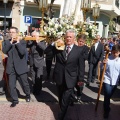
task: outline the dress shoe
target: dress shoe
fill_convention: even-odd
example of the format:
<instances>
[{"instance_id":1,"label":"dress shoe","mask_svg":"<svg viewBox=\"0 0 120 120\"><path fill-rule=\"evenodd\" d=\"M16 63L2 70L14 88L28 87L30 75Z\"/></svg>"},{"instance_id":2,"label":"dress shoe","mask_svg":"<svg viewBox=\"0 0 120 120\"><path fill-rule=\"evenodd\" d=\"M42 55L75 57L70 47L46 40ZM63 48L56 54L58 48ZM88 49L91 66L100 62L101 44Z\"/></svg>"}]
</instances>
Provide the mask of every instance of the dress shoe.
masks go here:
<instances>
[{"instance_id":1,"label":"dress shoe","mask_svg":"<svg viewBox=\"0 0 120 120\"><path fill-rule=\"evenodd\" d=\"M0 95L4 95L5 93L5 91L1 91L3 92L0 92Z\"/></svg>"},{"instance_id":2,"label":"dress shoe","mask_svg":"<svg viewBox=\"0 0 120 120\"><path fill-rule=\"evenodd\" d=\"M103 118L104 117L106 120L109 116L109 112L104 112Z\"/></svg>"},{"instance_id":3,"label":"dress shoe","mask_svg":"<svg viewBox=\"0 0 120 120\"><path fill-rule=\"evenodd\" d=\"M109 117L109 113L111 109L107 110L109 111L104 111L103 117L106 119Z\"/></svg>"},{"instance_id":4,"label":"dress shoe","mask_svg":"<svg viewBox=\"0 0 120 120\"><path fill-rule=\"evenodd\" d=\"M94 83L94 80L91 80L91 83Z\"/></svg>"},{"instance_id":5,"label":"dress shoe","mask_svg":"<svg viewBox=\"0 0 120 120\"><path fill-rule=\"evenodd\" d=\"M30 102L30 97L26 97L26 102Z\"/></svg>"},{"instance_id":6,"label":"dress shoe","mask_svg":"<svg viewBox=\"0 0 120 120\"><path fill-rule=\"evenodd\" d=\"M13 103L9 106L11 107L15 107L17 103L18 104L20 102L11 102Z\"/></svg>"},{"instance_id":7,"label":"dress shoe","mask_svg":"<svg viewBox=\"0 0 120 120\"><path fill-rule=\"evenodd\" d=\"M81 96L78 96L77 99L78 102L82 101L81 100Z\"/></svg>"},{"instance_id":8,"label":"dress shoe","mask_svg":"<svg viewBox=\"0 0 120 120\"><path fill-rule=\"evenodd\" d=\"M90 86L90 82L88 82L87 81L86 86Z\"/></svg>"}]
</instances>

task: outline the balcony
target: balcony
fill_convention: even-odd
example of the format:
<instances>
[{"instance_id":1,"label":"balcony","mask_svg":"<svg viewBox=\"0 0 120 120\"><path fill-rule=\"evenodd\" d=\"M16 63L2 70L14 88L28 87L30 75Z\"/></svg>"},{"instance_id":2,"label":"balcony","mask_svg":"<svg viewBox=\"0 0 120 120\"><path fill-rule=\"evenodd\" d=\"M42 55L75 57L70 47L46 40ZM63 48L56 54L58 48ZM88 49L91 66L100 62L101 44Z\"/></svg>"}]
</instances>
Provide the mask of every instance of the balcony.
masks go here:
<instances>
[{"instance_id":1,"label":"balcony","mask_svg":"<svg viewBox=\"0 0 120 120\"><path fill-rule=\"evenodd\" d=\"M37 0L25 0L25 4L28 5L37 5Z\"/></svg>"},{"instance_id":2,"label":"balcony","mask_svg":"<svg viewBox=\"0 0 120 120\"><path fill-rule=\"evenodd\" d=\"M109 16L113 16L114 17L120 15L120 9L119 0L98 0L98 4L100 5L100 11L105 14ZM92 0L92 5L91 3L92 7L93 7L95 3L95 2L96 1Z\"/></svg>"}]
</instances>

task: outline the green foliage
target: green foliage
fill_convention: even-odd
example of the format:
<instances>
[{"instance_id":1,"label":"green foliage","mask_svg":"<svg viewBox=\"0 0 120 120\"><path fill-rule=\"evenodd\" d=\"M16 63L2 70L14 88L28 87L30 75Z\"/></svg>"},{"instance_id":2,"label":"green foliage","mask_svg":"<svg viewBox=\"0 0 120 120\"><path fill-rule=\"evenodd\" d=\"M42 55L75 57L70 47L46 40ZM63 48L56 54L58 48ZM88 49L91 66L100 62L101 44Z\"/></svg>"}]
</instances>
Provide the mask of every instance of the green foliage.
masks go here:
<instances>
[{"instance_id":1,"label":"green foliage","mask_svg":"<svg viewBox=\"0 0 120 120\"><path fill-rule=\"evenodd\" d=\"M115 20L114 22L112 18L109 22L109 32L111 33L115 32L115 28L116 30L115 25Z\"/></svg>"}]
</instances>

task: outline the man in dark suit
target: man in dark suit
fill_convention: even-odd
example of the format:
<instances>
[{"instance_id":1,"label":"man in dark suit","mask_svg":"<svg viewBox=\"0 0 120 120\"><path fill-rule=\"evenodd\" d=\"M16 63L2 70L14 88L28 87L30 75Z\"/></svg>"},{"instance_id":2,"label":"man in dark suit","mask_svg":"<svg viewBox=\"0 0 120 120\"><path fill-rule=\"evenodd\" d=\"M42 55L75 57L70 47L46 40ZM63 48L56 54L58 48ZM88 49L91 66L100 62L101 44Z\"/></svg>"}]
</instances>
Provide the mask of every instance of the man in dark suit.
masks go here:
<instances>
[{"instance_id":1,"label":"man in dark suit","mask_svg":"<svg viewBox=\"0 0 120 120\"><path fill-rule=\"evenodd\" d=\"M82 59L83 57L83 62L82 63L84 67L83 66L84 75L85 73L85 61L88 60L89 48L89 47L85 45L86 40L87 36L84 34L80 34L82 35L78 36L78 45L82 50L82 57L83 55ZM81 99L81 97L84 85L84 81L78 81L77 86L76 84L77 93L77 97L78 103Z\"/></svg>"},{"instance_id":2,"label":"man in dark suit","mask_svg":"<svg viewBox=\"0 0 120 120\"><path fill-rule=\"evenodd\" d=\"M23 85L24 91L26 95L26 102L30 102L30 91L29 84L27 78L27 74L28 70L26 58L26 41L22 40L20 40L20 37L18 35L18 29L15 27L11 27L10 29L10 33L11 39L9 40L4 40L2 44L2 49L3 53L7 54L8 56L6 70L7 75L8 73L9 80L10 94L12 99L12 103L10 107L15 107L17 103L18 104L19 100L18 102L18 97L16 89L16 78L18 77L21 81Z\"/></svg>"},{"instance_id":3,"label":"man in dark suit","mask_svg":"<svg viewBox=\"0 0 120 120\"><path fill-rule=\"evenodd\" d=\"M47 75L47 79L49 79L52 65L52 60L53 62L54 55L52 51L53 50L47 49L44 51L44 54L46 54L46 67ZM47 46L49 47L49 42Z\"/></svg>"},{"instance_id":4,"label":"man in dark suit","mask_svg":"<svg viewBox=\"0 0 120 120\"><path fill-rule=\"evenodd\" d=\"M45 41L44 40L42 41L39 40L39 34L40 36L39 32L34 31L32 34L33 37L36 37L36 41L29 41L28 44L29 49L30 47L30 52L29 56L30 60L30 67L31 75L33 83L33 93L37 95L39 95L41 91L42 87L42 83L43 71L43 66L45 65L44 60L44 51L46 47Z\"/></svg>"},{"instance_id":5,"label":"man in dark suit","mask_svg":"<svg viewBox=\"0 0 120 120\"><path fill-rule=\"evenodd\" d=\"M94 43L91 47L89 54L88 60L89 66L88 77L87 82L87 86L91 85L90 84L90 82L94 83L96 77L98 64L100 64L103 59L104 55L104 47L102 43L100 41L100 35L96 35L96 38L94 39Z\"/></svg>"},{"instance_id":6,"label":"man in dark suit","mask_svg":"<svg viewBox=\"0 0 120 120\"><path fill-rule=\"evenodd\" d=\"M76 84L78 79L80 80L84 79L84 76L82 76L84 71L83 72L82 60L81 49L77 46L74 44L75 38L76 40L76 35L75 31L70 29L70 30L67 31L65 35L65 42L66 44L64 50L57 50L55 47L51 46L52 47L54 52L56 56L56 62L53 75L53 78L56 83L58 91L59 105L60 105L59 120L63 120L67 110L69 104L71 100L72 96L74 92L74 88ZM62 44L63 44L63 42L62 40L58 40L57 43Z\"/></svg>"}]
</instances>

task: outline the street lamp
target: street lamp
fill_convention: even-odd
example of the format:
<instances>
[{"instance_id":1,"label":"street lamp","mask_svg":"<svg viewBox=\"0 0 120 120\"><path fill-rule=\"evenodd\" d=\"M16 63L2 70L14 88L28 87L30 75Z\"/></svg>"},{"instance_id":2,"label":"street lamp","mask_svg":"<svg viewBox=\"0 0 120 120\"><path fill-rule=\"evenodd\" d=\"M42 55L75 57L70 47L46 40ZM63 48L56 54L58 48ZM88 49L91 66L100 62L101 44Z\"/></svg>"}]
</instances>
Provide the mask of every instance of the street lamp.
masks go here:
<instances>
[{"instance_id":1,"label":"street lamp","mask_svg":"<svg viewBox=\"0 0 120 120\"><path fill-rule=\"evenodd\" d=\"M3 21L4 25L3 23L4 27L4 36L6 36L6 5L8 1L9 0L3 0L4 6L4 23Z\"/></svg>"},{"instance_id":2,"label":"street lamp","mask_svg":"<svg viewBox=\"0 0 120 120\"><path fill-rule=\"evenodd\" d=\"M43 32L44 20L43 22L44 16L44 14L48 7L48 0L39 0L39 9L41 10L42 14L42 19L40 29L41 32Z\"/></svg>"},{"instance_id":3,"label":"street lamp","mask_svg":"<svg viewBox=\"0 0 120 120\"><path fill-rule=\"evenodd\" d=\"M99 16L100 12L100 7L98 3L96 3L93 8L93 12L92 16L93 16L95 22L94 23L96 26L96 20Z\"/></svg>"},{"instance_id":4,"label":"street lamp","mask_svg":"<svg viewBox=\"0 0 120 120\"><path fill-rule=\"evenodd\" d=\"M81 0L81 10L83 11L84 21L85 23L86 17L86 12L88 12L91 7L91 0Z\"/></svg>"}]
</instances>

